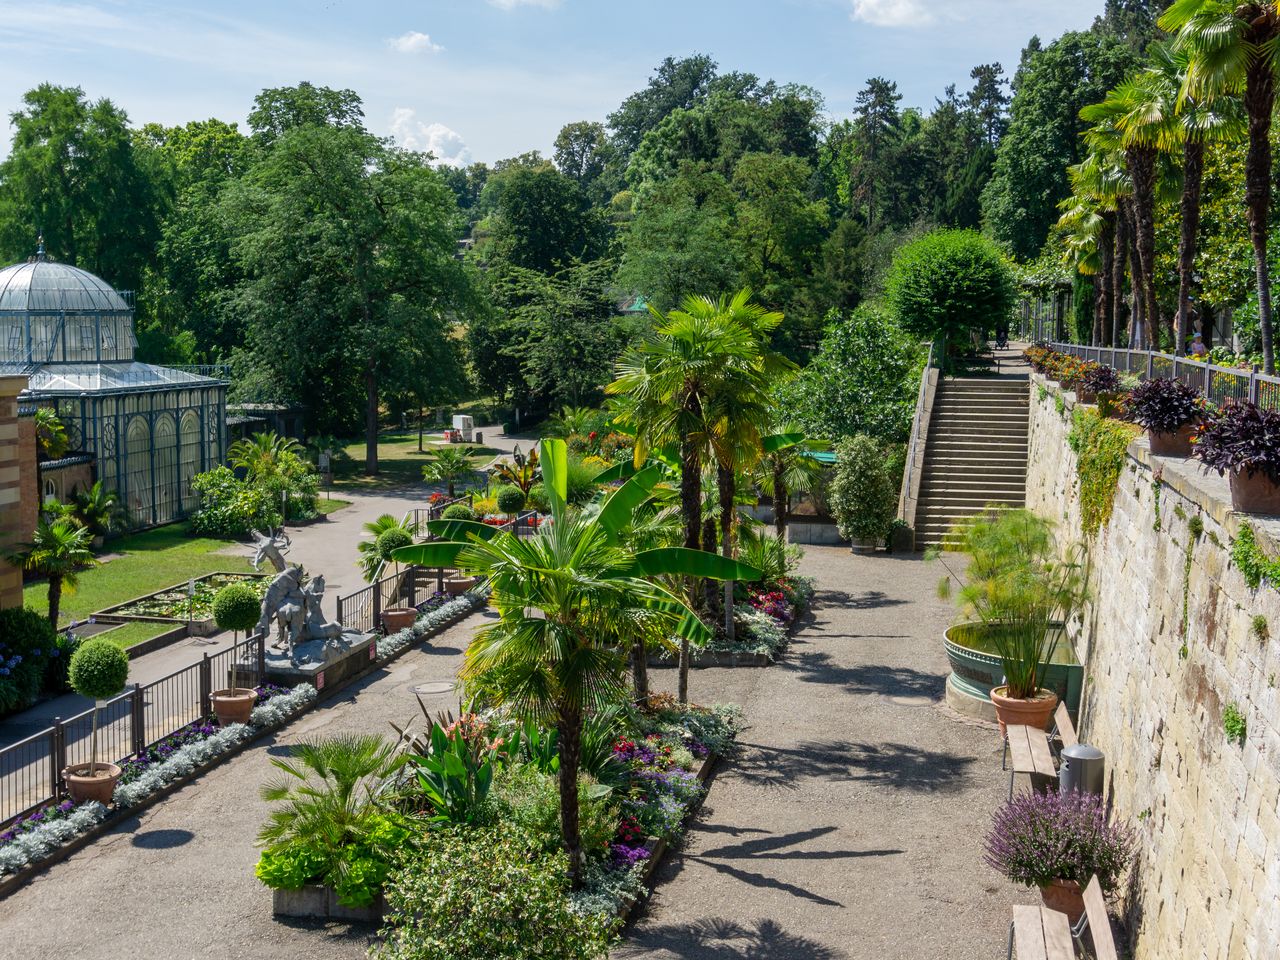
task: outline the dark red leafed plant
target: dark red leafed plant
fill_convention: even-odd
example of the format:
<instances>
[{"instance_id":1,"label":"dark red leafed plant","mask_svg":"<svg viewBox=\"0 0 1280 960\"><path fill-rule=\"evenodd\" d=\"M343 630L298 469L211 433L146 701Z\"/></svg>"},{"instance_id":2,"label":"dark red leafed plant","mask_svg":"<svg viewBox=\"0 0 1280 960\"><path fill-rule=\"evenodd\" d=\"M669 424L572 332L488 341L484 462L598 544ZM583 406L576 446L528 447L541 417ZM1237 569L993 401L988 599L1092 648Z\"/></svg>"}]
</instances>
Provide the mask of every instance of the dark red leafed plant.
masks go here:
<instances>
[{"instance_id":1,"label":"dark red leafed plant","mask_svg":"<svg viewBox=\"0 0 1280 960\"><path fill-rule=\"evenodd\" d=\"M1140 426L1153 433L1167 434L1176 432L1185 426L1198 420L1203 414L1204 407L1199 393L1178 380L1167 378L1153 378L1142 383L1131 392L1128 405L1131 419Z\"/></svg>"},{"instance_id":2,"label":"dark red leafed plant","mask_svg":"<svg viewBox=\"0 0 1280 960\"><path fill-rule=\"evenodd\" d=\"M1082 386L1085 391L1092 394L1116 392L1122 390L1122 384L1120 376L1113 368L1103 365L1098 365L1088 369L1082 379Z\"/></svg>"},{"instance_id":3,"label":"dark red leafed plant","mask_svg":"<svg viewBox=\"0 0 1280 960\"><path fill-rule=\"evenodd\" d=\"M1200 428L1192 454L1209 467L1222 474L1239 469L1250 475L1260 471L1274 482L1280 483L1280 412L1262 409L1250 402L1229 401Z\"/></svg>"},{"instance_id":4,"label":"dark red leafed plant","mask_svg":"<svg viewBox=\"0 0 1280 960\"><path fill-rule=\"evenodd\" d=\"M1136 840L1130 827L1109 820L1101 797L1075 791L1022 794L1004 804L993 816L992 825L986 840L986 862L1014 882L1037 887L1048 885L1053 880L1075 881L1083 887L1096 875L1103 892L1113 889L1129 865Z\"/></svg>"}]
</instances>

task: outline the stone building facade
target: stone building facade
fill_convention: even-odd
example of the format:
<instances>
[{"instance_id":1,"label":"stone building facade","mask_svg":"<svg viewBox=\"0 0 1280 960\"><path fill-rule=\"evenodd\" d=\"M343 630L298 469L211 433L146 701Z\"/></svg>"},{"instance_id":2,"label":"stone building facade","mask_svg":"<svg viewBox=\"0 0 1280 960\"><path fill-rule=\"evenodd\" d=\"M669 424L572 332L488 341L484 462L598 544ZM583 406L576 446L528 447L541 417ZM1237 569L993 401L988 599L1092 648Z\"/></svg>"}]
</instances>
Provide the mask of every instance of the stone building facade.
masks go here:
<instances>
[{"instance_id":1,"label":"stone building facade","mask_svg":"<svg viewBox=\"0 0 1280 960\"><path fill-rule=\"evenodd\" d=\"M27 386L27 378L20 376L0 376L0 557L4 556L22 542L27 530L23 522L23 484L35 482L23 468L20 454L21 448L19 431L18 396ZM0 559L0 608L18 607L22 605L22 572L17 568Z\"/></svg>"}]
</instances>

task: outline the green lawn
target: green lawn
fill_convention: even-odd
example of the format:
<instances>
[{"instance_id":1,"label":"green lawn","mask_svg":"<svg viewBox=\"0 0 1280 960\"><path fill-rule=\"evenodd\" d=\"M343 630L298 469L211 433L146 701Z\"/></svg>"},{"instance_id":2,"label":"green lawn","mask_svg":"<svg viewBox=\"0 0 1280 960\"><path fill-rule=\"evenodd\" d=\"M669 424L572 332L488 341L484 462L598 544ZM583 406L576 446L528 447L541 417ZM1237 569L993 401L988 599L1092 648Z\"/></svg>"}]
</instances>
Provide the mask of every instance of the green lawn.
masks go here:
<instances>
[{"instance_id":1,"label":"green lawn","mask_svg":"<svg viewBox=\"0 0 1280 960\"><path fill-rule=\"evenodd\" d=\"M318 511L321 515L326 516L351 505L352 501L335 498L330 499L323 492L318 500L317 507Z\"/></svg>"},{"instance_id":2,"label":"green lawn","mask_svg":"<svg viewBox=\"0 0 1280 960\"><path fill-rule=\"evenodd\" d=\"M387 431L380 435L379 448L379 476L372 478L364 476L365 446L363 440L352 442L344 448L345 457L338 459L334 465L335 480L333 490L354 489L367 489L382 486L400 486L421 482L421 467L429 461L435 448L449 445L424 441L422 453L418 448L418 435L416 429L401 431ZM501 452L493 448L475 445L473 461L477 467L484 465Z\"/></svg>"},{"instance_id":3,"label":"green lawn","mask_svg":"<svg viewBox=\"0 0 1280 960\"><path fill-rule=\"evenodd\" d=\"M212 552L231 545L233 541L189 536L186 524L174 524L108 542L107 551L120 556L81 574L76 589L63 595L60 607L60 621L64 625L73 619L84 620L94 611L212 572L248 572L252 570L247 558ZM128 624L107 634L128 646L167 630L165 625ZM24 592L26 605L42 613L47 612L47 584L39 582L26 585Z\"/></svg>"}]
</instances>

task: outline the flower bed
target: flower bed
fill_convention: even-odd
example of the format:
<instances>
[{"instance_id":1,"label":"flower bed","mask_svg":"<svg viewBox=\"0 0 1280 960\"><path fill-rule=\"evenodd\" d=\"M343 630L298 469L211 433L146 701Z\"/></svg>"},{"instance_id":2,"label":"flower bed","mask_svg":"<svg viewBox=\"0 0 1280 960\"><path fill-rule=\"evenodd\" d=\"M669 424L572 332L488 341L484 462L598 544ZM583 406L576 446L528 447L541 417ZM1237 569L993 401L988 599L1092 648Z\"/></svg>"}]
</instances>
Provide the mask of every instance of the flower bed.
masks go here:
<instances>
[{"instance_id":1,"label":"flower bed","mask_svg":"<svg viewBox=\"0 0 1280 960\"><path fill-rule=\"evenodd\" d=\"M376 641L377 660L383 660L399 653L410 646L424 635L486 603L486 597L480 593L469 593L453 598L437 593L423 605L428 608L417 620L413 626L394 633L378 637Z\"/></svg>"},{"instance_id":2,"label":"flower bed","mask_svg":"<svg viewBox=\"0 0 1280 960\"><path fill-rule=\"evenodd\" d=\"M735 637L731 643L720 635L705 648L710 651L765 656L771 663L789 644L791 626L811 605L815 590L813 578L798 576L788 576L767 585L739 588L735 605Z\"/></svg>"}]
</instances>

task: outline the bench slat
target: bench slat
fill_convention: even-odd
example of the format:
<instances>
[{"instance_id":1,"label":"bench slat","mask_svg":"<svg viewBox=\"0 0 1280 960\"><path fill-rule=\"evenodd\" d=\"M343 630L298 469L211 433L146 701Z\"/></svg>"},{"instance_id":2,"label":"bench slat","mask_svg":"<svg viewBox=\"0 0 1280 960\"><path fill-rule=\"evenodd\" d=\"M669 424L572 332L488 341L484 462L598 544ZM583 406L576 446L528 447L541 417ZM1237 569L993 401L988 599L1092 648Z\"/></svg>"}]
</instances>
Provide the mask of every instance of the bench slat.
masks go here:
<instances>
[{"instance_id":1,"label":"bench slat","mask_svg":"<svg viewBox=\"0 0 1280 960\"><path fill-rule=\"evenodd\" d=\"M1027 738L1034 766L1034 772L1050 778L1055 777L1057 773L1050 749L1047 736L1043 731L1028 728Z\"/></svg>"},{"instance_id":2,"label":"bench slat","mask_svg":"<svg viewBox=\"0 0 1280 960\"><path fill-rule=\"evenodd\" d=\"M1074 960L1074 950L1069 922L1066 914L1041 907L1045 945L1046 960Z\"/></svg>"},{"instance_id":3,"label":"bench slat","mask_svg":"<svg viewBox=\"0 0 1280 960\"><path fill-rule=\"evenodd\" d=\"M1014 771L1026 773L1035 771L1031 751L1027 737L1028 727L1021 725L1010 725L1006 727L1011 761Z\"/></svg>"},{"instance_id":4,"label":"bench slat","mask_svg":"<svg viewBox=\"0 0 1280 960\"><path fill-rule=\"evenodd\" d=\"M1055 712L1055 723L1059 737L1064 747L1078 744L1078 736L1067 709L1064 703L1060 702Z\"/></svg>"},{"instance_id":5,"label":"bench slat","mask_svg":"<svg viewBox=\"0 0 1280 960\"><path fill-rule=\"evenodd\" d=\"M1049 960L1046 951L1041 908L1036 906L1014 905L1013 910L1015 952L1018 960Z\"/></svg>"},{"instance_id":6,"label":"bench slat","mask_svg":"<svg viewBox=\"0 0 1280 960\"><path fill-rule=\"evenodd\" d=\"M1047 735L1041 730L1026 725L1010 725L1006 729L1014 772L1020 773L1032 773L1051 778L1056 777L1056 770L1049 747Z\"/></svg>"},{"instance_id":7,"label":"bench slat","mask_svg":"<svg viewBox=\"0 0 1280 960\"><path fill-rule=\"evenodd\" d=\"M1096 875L1085 888L1084 899L1089 931L1092 939L1095 957L1099 960L1117 960L1117 954L1104 898Z\"/></svg>"}]
</instances>

